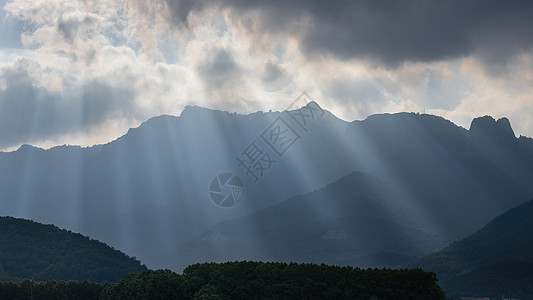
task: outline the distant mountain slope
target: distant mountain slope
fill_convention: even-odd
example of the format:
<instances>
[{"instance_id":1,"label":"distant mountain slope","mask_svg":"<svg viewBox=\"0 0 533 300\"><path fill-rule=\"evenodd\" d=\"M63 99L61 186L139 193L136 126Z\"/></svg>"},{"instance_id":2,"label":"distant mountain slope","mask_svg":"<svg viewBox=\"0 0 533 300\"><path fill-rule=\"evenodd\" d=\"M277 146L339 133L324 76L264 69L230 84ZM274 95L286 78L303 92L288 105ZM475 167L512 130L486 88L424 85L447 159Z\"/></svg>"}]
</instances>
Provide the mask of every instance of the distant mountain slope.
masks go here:
<instances>
[{"instance_id":1,"label":"distant mountain slope","mask_svg":"<svg viewBox=\"0 0 533 300\"><path fill-rule=\"evenodd\" d=\"M385 181L396 194L384 197L390 206L408 217L419 228L423 228L436 237L433 244L419 247L435 251L453 241L467 236L498 215L533 196L533 141L524 137L516 138L508 121L483 117L473 121L471 130L466 130L440 117L409 113L375 115L349 124L326 111L316 113L311 120L309 110L297 117L306 116L305 125L293 115L303 111L256 113L244 115L189 106L178 116L161 116L153 118L111 143L87 148L61 146L46 150L25 146L14 152L0 154L0 214L31 219L44 223L51 223L92 237L137 257L151 268L165 268L175 261L163 259L168 253L197 238L217 223L241 217L280 203L289 198L329 184L354 171L370 174ZM233 171L244 183L244 199L235 207L219 208L209 198L209 183L217 174ZM236 161L252 143L271 153L272 165L257 182ZM281 157L275 153L260 136L280 118L300 137ZM308 107L318 108L313 101Z\"/></svg>"},{"instance_id":2,"label":"distant mountain slope","mask_svg":"<svg viewBox=\"0 0 533 300\"><path fill-rule=\"evenodd\" d=\"M427 271L437 272L440 285L448 292L463 296L486 296L499 297L503 294L510 297L516 297L520 299L533 299L533 199L510 210L496 218L474 234L460 241L455 242L444 250L425 256L409 266L412 267L420 267Z\"/></svg>"},{"instance_id":3,"label":"distant mountain slope","mask_svg":"<svg viewBox=\"0 0 533 300\"><path fill-rule=\"evenodd\" d=\"M76 280L81 281L86 280L96 282L115 282L119 280L125 275L132 272L141 272L147 269L138 261L102 243L84 236L60 229L52 225L44 225L32 221L7 217L0 217L0 280L12 280L30 278L38 281L49 280Z\"/></svg>"},{"instance_id":4,"label":"distant mountain slope","mask_svg":"<svg viewBox=\"0 0 533 300\"><path fill-rule=\"evenodd\" d=\"M370 175L358 172L354 172L322 188L306 194L290 198L280 204L256 212L238 219L219 223L197 240L191 242L179 250L176 259L181 260L180 267L184 267L188 262L248 260L309 262L342 265L355 265L363 267L391 267L405 263L409 255L419 255L430 251L425 247L435 244L434 237L420 229L403 214L392 206L391 202L404 202L402 195L395 192L384 182ZM187 253L193 254L187 258Z\"/></svg>"},{"instance_id":5,"label":"distant mountain slope","mask_svg":"<svg viewBox=\"0 0 533 300\"><path fill-rule=\"evenodd\" d=\"M289 122L293 119L284 112L258 113L241 115L189 106L178 116L159 116L151 119L109 144L86 148L63 146L45 150L24 146L12 153L0 153L0 213L50 223L88 235L136 256L152 268L164 268L169 264L160 260L161 252L168 252L190 239L194 238L218 222L238 217L279 202L293 195L305 192L326 184L351 171L349 165L333 156L325 157L324 152L339 153L347 147L342 146L342 133L347 123L327 112L313 123L307 133L300 129L301 139L281 158L272 156L278 162L255 184L236 163L236 159L254 140L259 142L261 133L278 118L282 117ZM208 190L210 181L217 175L224 172L233 172L239 175L246 185L245 198L238 206L224 210L214 205L209 198ZM309 175L304 181L301 175L303 170ZM331 145L340 145L335 151ZM290 124L294 129L298 124Z\"/></svg>"},{"instance_id":6,"label":"distant mountain slope","mask_svg":"<svg viewBox=\"0 0 533 300\"><path fill-rule=\"evenodd\" d=\"M347 134L352 144L352 156L373 172L377 176L391 183L409 199L409 205L418 212L411 216L418 222L425 222L443 236L450 238L450 242L464 237L472 233L498 215L533 196L533 140L523 137L516 139L507 119L503 118L497 121L488 116L473 119L470 131L460 127L438 116L403 113L390 115L374 115L365 120L352 123L347 129Z\"/></svg>"}]
</instances>

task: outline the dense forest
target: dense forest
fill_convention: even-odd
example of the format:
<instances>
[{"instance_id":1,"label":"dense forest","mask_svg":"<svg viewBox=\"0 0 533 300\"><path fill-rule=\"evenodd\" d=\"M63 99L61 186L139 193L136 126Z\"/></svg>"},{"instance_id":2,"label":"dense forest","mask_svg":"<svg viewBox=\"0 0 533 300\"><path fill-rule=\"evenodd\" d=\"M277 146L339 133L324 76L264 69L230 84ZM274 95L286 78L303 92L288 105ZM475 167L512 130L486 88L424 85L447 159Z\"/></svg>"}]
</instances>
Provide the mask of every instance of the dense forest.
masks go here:
<instances>
[{"instance_id":1,"label":"dense forest","mask_svg":"<svg viewBox=\"0 0 533 300\"><path fill-rule=\"evenodd\" d=\"M137 260L96 240L91 239L83 235L60 229L53 225L45 225L27 220L8 217L0 217L0 280L20 280L26 278L32 278L37 281L54 280L69 280L99 282L97 283L115 282L123 278L126 274L144 271L148 269Z\"/></svg>"},{"instance_id":2,"label":"dense forest","mask_svg":"<svg viewBox=\"0 0 533 300\"><path fill-rule=\"evenodd\" d=\"M436 283L436 275L417 269L392 270L388 269L364 269L310 264L246 262L230 262L221 264L213 263L198 264L187 267L181 275L168 270L147 271L129 274L114 284L99 284L86 282L59 282L55 281L35 282L26 279L19 282L0 282L0 299L165 299L392 299L396 300L407 299L445 299L444 293Z\"/></svg>"}]
</instances>

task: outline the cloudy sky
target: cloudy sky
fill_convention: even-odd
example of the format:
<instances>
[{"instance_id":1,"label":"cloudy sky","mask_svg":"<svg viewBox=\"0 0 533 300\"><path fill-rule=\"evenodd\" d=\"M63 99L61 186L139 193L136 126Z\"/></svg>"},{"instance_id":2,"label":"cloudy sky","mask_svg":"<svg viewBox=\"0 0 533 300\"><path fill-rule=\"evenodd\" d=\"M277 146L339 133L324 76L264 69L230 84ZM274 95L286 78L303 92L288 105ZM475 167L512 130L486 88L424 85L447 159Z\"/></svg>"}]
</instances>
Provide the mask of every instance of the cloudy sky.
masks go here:
<instances>
[{"instance_id":1,"label":"cloudy sky","mask_svg":"<svg viewBox=\"0 0 533 300\"><path fill-rule=\"evenodd\" d=\"M426 112L442 116L466 128L474 117L489 114L495 117L509 117L517 135L533 136L533 1L450 0L444 1L396 0L386 1L332 0L328 1L192 0L0 0L0 150L12 150L25 143L46 147L61 144L89 145L108 142L153 116L164 114L179 115L183 108L190 104L242 113L285 109L302 91L306 91L322 106L348 121L363 119L370 114L401 111Z\"/></svg>"}]
</instances>

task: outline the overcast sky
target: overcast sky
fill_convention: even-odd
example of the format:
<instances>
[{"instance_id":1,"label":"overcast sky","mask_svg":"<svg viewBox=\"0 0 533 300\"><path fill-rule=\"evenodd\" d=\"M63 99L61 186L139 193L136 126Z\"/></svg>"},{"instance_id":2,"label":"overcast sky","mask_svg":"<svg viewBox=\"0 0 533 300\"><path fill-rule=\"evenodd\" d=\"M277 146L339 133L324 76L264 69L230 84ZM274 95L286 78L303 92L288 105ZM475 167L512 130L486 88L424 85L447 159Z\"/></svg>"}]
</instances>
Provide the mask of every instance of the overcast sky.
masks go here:
<instances>
[{"instance_id":1,"label":"overcast sky","mask_svg":"<svg viewBox=\"0 0 533 300\"><path fill-rule=\"evenodd\" d=\"M424 112L439 115L467 128L474 117L490 114L496 118L508 116L517 135L533 136L533 1L448 0L444 1L397 0L385 1L338 1L182 0L178 1L166 0L0 0L0 150L12 150L25 143L46 147L61 144L89 145L108 142L153 116L164 114L178 115L189 104L241 113L284 109L304 90L320 104L344 120L363 119L370 114L403 111Z\"/></svg>"}]
</instances>

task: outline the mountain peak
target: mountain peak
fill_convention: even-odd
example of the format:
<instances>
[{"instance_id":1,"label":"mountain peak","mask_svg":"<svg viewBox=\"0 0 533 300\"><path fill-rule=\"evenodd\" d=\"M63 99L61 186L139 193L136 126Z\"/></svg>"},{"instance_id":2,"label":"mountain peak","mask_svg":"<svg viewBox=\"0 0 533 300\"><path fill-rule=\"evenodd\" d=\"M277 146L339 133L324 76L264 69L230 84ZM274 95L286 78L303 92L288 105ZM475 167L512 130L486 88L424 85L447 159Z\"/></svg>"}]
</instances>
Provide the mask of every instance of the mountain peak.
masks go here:
<instances>
[{"instance_id":1,"label":"mountain peak","mask_svg":"<svg viewBox=\"0 0 533 300\"><path fill-rule=\"evenodd\" d=\"M491 137L499 139L503 138L506 139L511 138L515 139L516 137L510 123L508 119L504 117L496 120L491 116L487 115L482 117L476 118L472 121L469 132L476 135L482 135L487 137Z\"/></svg>"},{"instance_id":2,"label":"mountain peak","mask_svg":"<svg viewBox=\"0 0 533 300\"><path fill-rule=\"evenodd\" d=\"M24 144L20 146L17 150L18 151L23 151L40 150L44 150L44 149L27 144Z\"/></svg>"},{"instance_id":3,"label":"mountain peak","mask_svg":"<svg viewBox=\"0 0 533 300\"><path fill-rule=\"evenodd\" d=\"M207 111L210 109L205 108L195 105L186 105L180 115L180 117L183 116L197 113L201 111Z\"/></svg>"},{"instance_id":4,"label":"mountain peak","mask_svg":"<svg viewBox=\"0 0 533 300\"><path fill-rule=\"evenodd\" d=\"M309 102L302 106L298 105L294 106L294 105L287 109L287 111L292 111L304 108L308 108L313 109L319 108L323 109L322 108L318 103L313 100ZM300 103L298 104L303 104L301 103Z\"/></svg>"},{"instance_id":5,"label":"mountain peak","mask_svg":"<svg viewBox=\"0 0 533 300\"><path fill-rule=\"evenodd\" d=\"M319 106L319 104L313 100L309 102L304 106L314 107Z\"/></svg>"}]
</instances>

